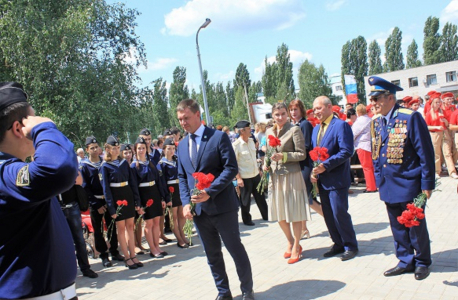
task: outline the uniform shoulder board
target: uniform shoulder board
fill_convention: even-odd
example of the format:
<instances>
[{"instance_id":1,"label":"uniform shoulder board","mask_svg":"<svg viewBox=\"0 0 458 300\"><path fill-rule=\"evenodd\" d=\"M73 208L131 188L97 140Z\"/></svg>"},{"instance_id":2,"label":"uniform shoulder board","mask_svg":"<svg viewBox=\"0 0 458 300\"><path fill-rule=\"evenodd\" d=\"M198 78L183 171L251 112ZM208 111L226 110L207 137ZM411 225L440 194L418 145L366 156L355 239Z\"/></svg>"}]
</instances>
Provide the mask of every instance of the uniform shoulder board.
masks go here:
<instances>
[{"instance_id":1,"label":"uniform shoulder board","mask_svg":"<svg viewBox=\"0 0 458 300\"><path fill-rule=\"evenodd\" d=\"M381 114L377 114L373 116L372 119L373 120L377 119L377 118L381 117Z\"/></svg>"},{"instance_id":2,"label":"uniform shoulder board","mask_svg":"<svg viewBox=\"0 0 458 300\"><path fill-rule=\"evenodd\" d=\"M401 108L397 111L399 111L399 113L406 114L410 115L410 114L414 113L412 112L414 111L406 108Z\"/></svg>"},{"instance_id":3,"label":"uniform shoulder board","mask_svg":"<svg viewBox=\"0 0 458 300\"><path fill-rule=\"evenodd\" d=\"M29 165L25 165L25 166L21 168L18 172L16 180L16 186L29 186L30 182L29 173L28 167L29 169Z\"/></svg>"}]
</instances>

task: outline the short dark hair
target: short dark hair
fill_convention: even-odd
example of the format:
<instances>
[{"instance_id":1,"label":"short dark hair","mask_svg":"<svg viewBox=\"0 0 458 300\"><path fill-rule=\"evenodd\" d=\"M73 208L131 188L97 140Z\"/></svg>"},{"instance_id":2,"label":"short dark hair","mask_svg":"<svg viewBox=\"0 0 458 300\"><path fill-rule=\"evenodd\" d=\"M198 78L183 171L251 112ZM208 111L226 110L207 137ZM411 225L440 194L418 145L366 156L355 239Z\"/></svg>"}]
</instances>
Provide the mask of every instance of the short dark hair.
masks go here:
<instances>
[{"instance_id":1,"label":"short dark hair","mask_svg":"<svg viewBox=\"0 0 458 300\"><path fill-rule=\"evenodd\" d=\"M192 113L197 113L195 112L199 111L199 106L198 102L192 99L185 99L185 100L180 101L176 109L177 113L179 111L183 111L187 108L191 110Z\"/></svg>"},{"instance_id":2,"label":"short dark hair","mask_svg":"<svg viewBox=\"0 0 458 300\"><path fill-rule=\"evenodd\" d=\"M29 112L30 104L26 102L19 102L11 105L6 108L0 112L0 143L2 143L5 137L7 131L11 128L12 124L16 121L22 122L22 119L29 117Z\"/></svg>"},{"instance_id":3,"label":"short dark hair","mask_svg":"<svg viewBox=\"0 0 458 300\"><path fill-rule=\"evenodd\" d=\"M347 118L349 118L353 115L356 115L356 110L352 108L351 108L347 110Z\"/></svg>"}]
</instances>

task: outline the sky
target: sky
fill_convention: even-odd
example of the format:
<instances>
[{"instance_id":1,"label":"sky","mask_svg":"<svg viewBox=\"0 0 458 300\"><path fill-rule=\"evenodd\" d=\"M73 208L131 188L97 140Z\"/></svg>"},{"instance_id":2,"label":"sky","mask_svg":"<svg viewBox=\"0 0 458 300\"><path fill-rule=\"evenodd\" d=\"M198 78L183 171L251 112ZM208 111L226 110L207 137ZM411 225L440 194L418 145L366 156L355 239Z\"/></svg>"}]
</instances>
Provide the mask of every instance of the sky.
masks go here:
<instances>
[{"instance_id":1,"label":"sky","mask_svg":"<svg viewBox=\"0 0 458 300\"><path fill-rule=\"evenodd\" d=\"M170 86L176 66L184 66L187 70L187 85L198 90L201 82L196 49L196 32L208 17L212 23L199 32L199 44L203 69L208 71L210 83L226 82L234 79L236 69L241 62L246 64L252 80L261 80L266 56L270 62L274 61L278 46L284 43L288 46L295 74L293 78L298 89L297 70L302 62L306 59L318 66L322 64L329 76L339 74L341 69L340 59L342 46L348 41L361 35L366 39L368 45L376 39L382 49L382 60L384 60L384 42L395 26L399 27L402 32L403 55L405 61L408 45L415 39L419 47L419 53L422 58L423 29L426 19L430 16L439 17L441 29L446 22L458 23L458 0L404 0L400 1L346 0L189 0L126 0L120 1L106 0L109 4L123 2L127 7L137 9L141 14L137 19L138 26L136 32L145 46L148 62L147 68L140 67L138 71L142 81L141 86L146 86L161 76Z\"/></svg>"}]
</instances>

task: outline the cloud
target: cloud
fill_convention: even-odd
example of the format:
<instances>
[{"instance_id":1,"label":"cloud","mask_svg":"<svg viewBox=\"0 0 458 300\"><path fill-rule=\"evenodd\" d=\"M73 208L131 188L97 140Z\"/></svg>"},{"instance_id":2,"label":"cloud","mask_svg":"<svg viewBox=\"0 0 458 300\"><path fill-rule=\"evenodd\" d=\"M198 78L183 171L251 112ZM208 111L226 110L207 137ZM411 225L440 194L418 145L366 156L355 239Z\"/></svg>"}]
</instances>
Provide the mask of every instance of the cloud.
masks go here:
<instances>
[{"instance_id":1,"label":"cloud","mask_svg":"<svg viewBox=\"0 0 458 300\"><path fill-rule=\"evenodd\" d=\"M152 62L148 62L148 70L160 70L165 69L171 65L172 64L178 61L176 58L157 58L156 60Z\"/></svg>"},{"instance_id":2,"label":"cloud","mask_svg":"<svg viewBox=\"0 0 458 300\"><path fill-rule=\"evenodd\" d=\"M441 24L445 24L447 22L454 22L458 21L458 0L453 0L445 7L446 8L442 11L440 19Z\"/></svg>"},{"instance_id":3,"label":"cloud","mask_svg":"<svg viewBox=\"0 0 458 300\"><path fill-rule=\"evenodd\" d=\"M312 54L307 52L303 52L296 50L287 50L290 55L290 60L293 64L293 72L295 73L294 78L296 78L297 71L300 66L305 60L309 60L309 62L312 58ZM255 80L259 80L261 78L264 73L265 69L265 64L264 59L259 66L254 69L254 72ZM276 56L271 56L267 58L268 63L272 64L272 63L276 61Z\"/></svg>"},{"instance_id":4,"label":"cloud","mask_svg":"<svg viewBox=\"0 0 458 300\"><path fill-rule=\"evenodd\" d=\"M215 77L217 82L226 82L231 80L235 78L235 72L232 70L227 73L223 74L224 73L216 73Z\"/></svg>"},{"instance_id":5,"label":"cloud","mask_svg":"<svg viewBox=\"0 0 458 300\"><path fill-rule=\"evenodd\" d=\"M376 34L367 39L367 44L369 45L375 39L382 50L382 53L385 47L385 43L388 37L392 32L394 29L394 27L393 27L388 30L388 31L376 33Z\"/></svg>"},{"instance_id":6,"label":"cloud","mask_svg":"<svg viewBox=\"0 0 458 300\"><path fill-rule=\"evenodd\" d=\"M335 0L331 1L328 1L326 4L326 9L329 11L333 11L337 10L348 1L346 0Z\"/></svg>"},{"instance_id":7,"label":"cloud","mask_svg":"<svg viewBox=\"0 0 458 300\"><path fill-rule=\"evenodd\" d=\"M299 20L305 17L305 12L302 1L298 0L189 0L185 5L174 9L165 16L165 27L161 29L161 33L170 35L187 36L193 35L204 22L206 18L213 19L211 27L217 30L243 32L254 31L263 29L268 30L281 30L292 26Z\"/></svg>"}]
</instances>

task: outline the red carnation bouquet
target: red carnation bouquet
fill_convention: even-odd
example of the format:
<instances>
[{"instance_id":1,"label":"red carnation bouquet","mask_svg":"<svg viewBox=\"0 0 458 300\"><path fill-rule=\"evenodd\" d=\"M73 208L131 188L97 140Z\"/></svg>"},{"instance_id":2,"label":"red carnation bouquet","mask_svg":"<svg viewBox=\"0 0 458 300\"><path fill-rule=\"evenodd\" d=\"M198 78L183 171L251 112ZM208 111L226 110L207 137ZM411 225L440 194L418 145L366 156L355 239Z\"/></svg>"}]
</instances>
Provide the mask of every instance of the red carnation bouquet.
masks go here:
<instances>
[{"instance_id":1,"label":"red carnation bouquet","mask_svg":"<svg viewBox=\"0 0 458 300\"><path fill-rule=\"evenodd\" d=\"M128 206L128 201L126 200L119 200L117 201L116 202L117 206L118 206L116 210L116 217L122 214L120 212L124 206ZM107 230L107 232L109 235L108 241L110 241L112 236L112 233L114 225L115 219L113 218ZM103 232L103 225L102 228L102 234ZM103 223L103 220L102 221Z\"/></svg>"},{"instance_id":2,"label":"red carnation bouquet","mask_svg":"<svg viewBox=\"0 0 458 300\"><path fill-rule=\"evenodd\" d=\"M397 217L398 222L408 228L420 225L420 220L424 219L425 217L424 211L422 207L426 204L427 198L426 193L420 193L413 201L412 203L407 204L407 209L402 212L401 216ZM435 185L436 187L440 185L440 181L436 180ZM433 192L440 190L434 189Z\"/></svg>"},{"instance_id":3,"label":"red carnation bouquet","mask_svg":"<svg viewBox=\"0 0 458 300\"><path fill-rule=\"evenodd\" d=\"M154 201L153 199L148 199L146 204L145 207L142 207L143 211L145 211L147 207L148 208L153 205ZM135 224L135 229L136 229L140 222L143 218L143 215L140 215Z\"/></svg>"},{"instance_id":4,"label":"red carnation bouquet","mask_svg":"<svg viewBox=\"0 0 458 300\"><path fill-rule=\"evenodd\" d=\"M215 178L215 177L212 173L205 174L201 172L196 172L192 174L192 175L195 180L195 187L191 192L192 195L197 195L201 194L203 190L210 187L212 183ZM189 241L191 244L192 236L192 230L194 225L192 220L186 220L186 222L183 228L184 233L186 234ZM190 203L192 216L196 216L195 209L196 204L191 201Z\"/></svg>"},{"instance_id":5,"label":"red carnation bouquet","mask_svg":"<svg viewBox=\"0 0 458 300\"><path fill-rule=\"evenodd\" d=\"M326 161L329 157L328 149L324 147L315 147L314 149L309 152L310 158L312 159L314 168L318 167L322 162ZM313 183L312 193L314 197L316 197L317 183ZM315 177L318 178L318 175Z\"/></svg>"},{"instance_id":6,"label":"red carnation bouquet","mask_svg":"<svg viewBox=\"0 0 458 300\"><path fill-rule=\"evenodd\" d=\"M270 147L267 150L265 161L265 166L269 169L270 169L271 161L271 156L275 153L273 152L278 153L278 151L277 147L281 145L281 140L273 135L269 135L267 139L268 139L268 143ZM270 171L263 170L263 173L260 182L257 187L257 191L260 193L267 187L268 183L268 172Z\"/></svg>"}]
</instances>

